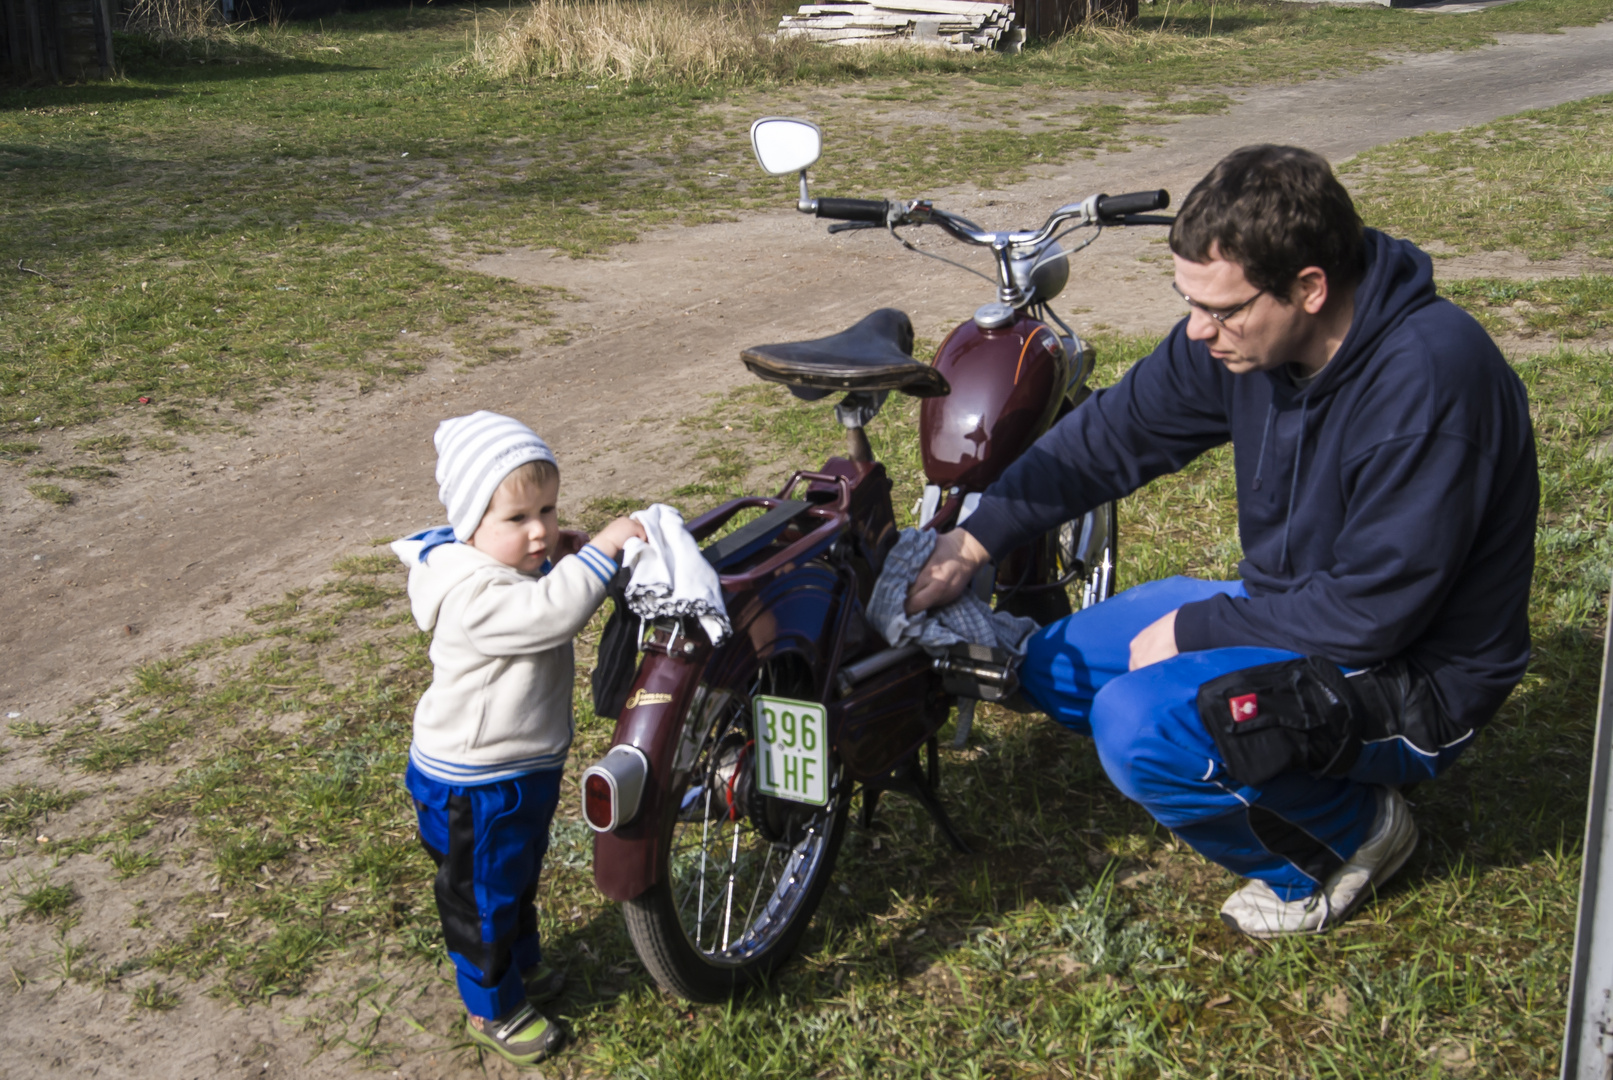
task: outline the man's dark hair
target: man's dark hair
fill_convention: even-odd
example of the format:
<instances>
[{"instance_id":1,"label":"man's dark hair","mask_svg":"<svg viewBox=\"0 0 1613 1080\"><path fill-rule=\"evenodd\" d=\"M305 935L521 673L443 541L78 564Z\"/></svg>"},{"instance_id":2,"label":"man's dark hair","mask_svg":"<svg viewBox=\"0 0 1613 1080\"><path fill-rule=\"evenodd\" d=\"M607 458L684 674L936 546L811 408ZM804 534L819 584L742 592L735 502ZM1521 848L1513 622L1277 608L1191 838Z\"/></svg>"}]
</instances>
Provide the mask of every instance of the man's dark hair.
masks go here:
<instances>
[{"instance_id":1,"label":"man's dark hair","mask_svg":"<svg viewBox=\"0 0 1613 1080\"><path fill-rule=\"evenodd\" d=\"M1195 263L1208 263L1214 254L1241 266L1250 283L1286 302L1299 271L1311 265L1323 268L1332 286L1358 283L1367 266L1362 224L1350 197L1322 156L1301 148L1268 144L1243 147L1226 156L1196 185L1181 206L1170 232L1170 249L1177 255Z\"/></svg>"}]
</instances>

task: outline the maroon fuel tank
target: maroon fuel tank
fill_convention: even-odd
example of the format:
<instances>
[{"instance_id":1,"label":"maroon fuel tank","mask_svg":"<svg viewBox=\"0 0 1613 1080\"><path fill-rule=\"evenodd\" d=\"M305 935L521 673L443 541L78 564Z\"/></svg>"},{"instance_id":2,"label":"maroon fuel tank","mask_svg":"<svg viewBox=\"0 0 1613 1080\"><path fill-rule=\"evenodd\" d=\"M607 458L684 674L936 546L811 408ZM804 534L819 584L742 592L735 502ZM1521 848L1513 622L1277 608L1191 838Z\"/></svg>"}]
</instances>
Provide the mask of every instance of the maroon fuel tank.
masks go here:
<instances>
[{"instance_id":1,"label":"maroon fuel tank","mask_svg":"<svg viewBox=\"0 0 1613 1080\"><path fill-rule=\"evenodd\" d=\"M955 328L938 349L934 363L951 385L951 394L922 400L920 416L921 449L925 474L932 484L979 492L999 476L1052 423L1067 382L1068 356L1058 336L1044 323L1019 312L1014 320L997 329L983 329L972 319Z\"/></svg>"}]
</instances>

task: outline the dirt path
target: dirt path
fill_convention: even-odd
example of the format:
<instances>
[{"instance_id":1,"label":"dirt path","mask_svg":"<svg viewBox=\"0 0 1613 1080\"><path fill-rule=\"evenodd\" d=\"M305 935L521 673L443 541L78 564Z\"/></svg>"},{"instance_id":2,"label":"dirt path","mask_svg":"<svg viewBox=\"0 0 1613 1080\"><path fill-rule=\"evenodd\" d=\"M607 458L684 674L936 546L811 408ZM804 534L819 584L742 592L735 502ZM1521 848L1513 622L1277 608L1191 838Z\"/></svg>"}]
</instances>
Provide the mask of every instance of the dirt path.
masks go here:
<instances>
[{"instance_id":1,"label":"dirt path","mask_svg":"<svg viewBox=\"0 0 1613 1080\"><path fill-rule=\"evenodd\" d=\"M746 377L735 356L743 344L820 335L848 324L873 306L896 305L910 311L921 335L936 338L990 295L984 282L901 251L878 233L827 237L818 224L784 209L728 224L664 230L598 261L576 262L532 251L483 258L476 269L533 284L561 285L581 299L559 311L576 336L565 347L526 341L519 359L465 374L444 365L383 391L358 396L327 389L314 402L273 406L252 419L250 437L188 437L191 453L132 455L121 480L66 509L48 508L23 492L22 469L0 474L5 513L0 552L7 592L0 614L0 711L50 721L64 706L126 679L129 667L232 627L245 609L321 578L337 553L437 521L430 434L440 418L484 406L524 417L553 442L565 468L567 503L602 494L649 495L696 471L674 420ZM1484 51L1415 57L1365 76L1248 92L1229 112L1152 130L1158 145L1066 163L1005 191L922 192L988 225L1037 223L1056 204L1092 191L1167 187L1179 197L1227 150L1256 140L1305 144L1338 161L1376 144L1613 90L1613 23L1560 35L1515 37ZM244 1014L191 994L173 1014L140 1014L100 1041L76 1021L106 1005L108 994L73 983L54 996L33 987L9 999L7 1033L0 1036L0 1075L205 1076L228 1075L326 1077L363 1071L325 1058L306 1062L307 1046L261 1009ZM1163 278L1169 263L1158 231L1114 231L1078 259L1062 304L1080 328L1142 333L1165 330L1180 311ZM1442 274L1548 275L1588 268L1492 257L1443 261ZM75 432L48 432L40 440L64 459ZM415 1060L400 1075L436 1075L450 1068ZM12 782L21 754L0 761L0 785Z\"/></svg>"}]
</instances>

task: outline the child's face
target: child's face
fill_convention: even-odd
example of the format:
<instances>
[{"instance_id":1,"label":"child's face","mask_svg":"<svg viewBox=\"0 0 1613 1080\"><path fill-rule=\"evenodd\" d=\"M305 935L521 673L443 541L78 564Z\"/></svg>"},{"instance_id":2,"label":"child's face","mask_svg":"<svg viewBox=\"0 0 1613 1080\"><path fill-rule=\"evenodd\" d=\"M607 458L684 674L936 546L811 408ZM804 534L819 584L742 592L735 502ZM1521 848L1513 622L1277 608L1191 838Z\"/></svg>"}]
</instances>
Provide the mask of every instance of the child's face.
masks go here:
<instances>
[{"instance_id":1,"label":"child's face","mask_svg":"<svg viewBox=\"0 0 1613 1080\"><path fill-rule=\"evenodd\" d=\"M535 573L556 548L560 538L557 513L558 477L539 483L513 483L508 478L496 489L488 508L477 529L468 542L471 546L524 573Z\"/></svg>"}]
</instances>

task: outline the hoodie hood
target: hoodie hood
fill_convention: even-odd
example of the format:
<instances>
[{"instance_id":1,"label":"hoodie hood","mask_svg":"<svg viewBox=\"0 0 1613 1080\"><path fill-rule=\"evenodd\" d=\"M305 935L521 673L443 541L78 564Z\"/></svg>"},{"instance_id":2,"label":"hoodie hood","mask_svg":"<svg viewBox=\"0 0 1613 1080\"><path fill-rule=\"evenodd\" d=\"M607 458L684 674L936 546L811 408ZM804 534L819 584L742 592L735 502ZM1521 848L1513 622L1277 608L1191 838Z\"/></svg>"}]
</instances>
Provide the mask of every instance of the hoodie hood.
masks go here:
<instances>
[{"instance_id":1,"label":"hoodie hood","mask_svg":"<svg viewBox=\"0 0 1613 1080\"><path fill-rule=\"evenodd\" d=\"M409 568L408 594L414 619L421 630L430 632L435 628L443 601L451 591L480 571L499 569L515 575L519 572L475 548L463 543L431 543L426 533L396 541L390 547Z\"/></svg>"},{"instance_id":2,"label":"hoodie hood","mask_svg":"<svg viewBox=\"0 0 1613 1080\"><path fill-rule=\"evenodd\" d=\"M1351 325L1337 351L1307 388L1290 392L1311 401L1334 392L1347 381L1358 376L1366 361L1377 351L1384 339L1413 313L1438 300L1430 257L1412 244L1386 236L1376 230L1366 228L1367 270L1356 287ZM1289 385L1286 374L1271 371L1267 376Z\"/></svg>"}]
</instances>

